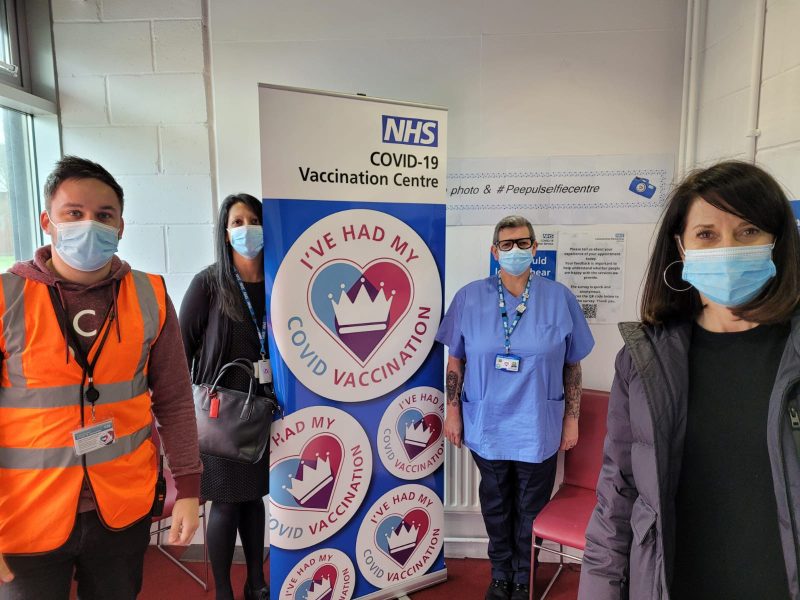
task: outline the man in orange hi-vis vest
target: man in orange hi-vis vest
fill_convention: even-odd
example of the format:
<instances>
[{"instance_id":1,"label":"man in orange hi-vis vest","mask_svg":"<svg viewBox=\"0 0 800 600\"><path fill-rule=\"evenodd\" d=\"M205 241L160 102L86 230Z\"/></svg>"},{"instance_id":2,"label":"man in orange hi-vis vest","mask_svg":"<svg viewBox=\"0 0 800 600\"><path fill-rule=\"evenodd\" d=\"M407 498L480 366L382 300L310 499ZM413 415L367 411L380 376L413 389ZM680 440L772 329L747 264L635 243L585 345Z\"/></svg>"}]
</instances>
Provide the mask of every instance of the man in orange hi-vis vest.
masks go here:
<instances>
[{"instance_id":1,"label":"man in orange hi-vis vest","mask_svg":"<svg viewBox=\"0 0 800 600\"><path fill-rule=\"evenodd\" d=\"M72 578L76 578L80 600L133 599L140 592L158 471L157 450L151 440L154 414L178 491L169 543L188 544L197 528L200 463L190 381L174 307L159 276L136 271L115 255L123 229L123 189L101 165L75 157L64 157L49 176L44 189L46 206L39 219L52 244L38 249L33 260L18 263L0 277L0 600L68 600Z\"/></svg>"}]
</instances>

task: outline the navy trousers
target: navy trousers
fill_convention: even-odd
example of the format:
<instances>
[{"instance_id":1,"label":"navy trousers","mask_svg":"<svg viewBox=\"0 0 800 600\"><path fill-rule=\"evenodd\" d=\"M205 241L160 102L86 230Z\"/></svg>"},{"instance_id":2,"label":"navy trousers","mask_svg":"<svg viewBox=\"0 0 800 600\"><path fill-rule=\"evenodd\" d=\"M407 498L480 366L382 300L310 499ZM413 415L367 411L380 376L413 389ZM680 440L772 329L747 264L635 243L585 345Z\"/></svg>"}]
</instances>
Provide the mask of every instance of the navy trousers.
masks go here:
<instances>
[{"instance_id":1,"label":"navy trousers","mask_svg":"<svg viewBox=\"0 0 800 600\"><path fill-rule=\"evenodd\" d=\"M134 600L141 591L144 555L149 542L150 518L145 518L125 530L111 531L103 527L95 510L77 514L74 528L64 545L54 551L33 555L8 555L4 556L15 578L11 583L0 585L0 600L68 600L73 576L77 581L77 595L80 600Z\"/></svg>"},{"instance_id":2,"label":"navy trousers","mask_svg":"<svg viewBox=\"0 0 800 600\"><path fill-rule=\"evenodd\" d=\"M479 496L483 518L489 538L488 554L492 567L492 578L523 584L529 584L531 556L532 524L534 519L549 500L554 486L557 467L557 453L541 463L532 463L503 460L486 460L473 451L472 455L481 473Z\"/></svg>"}]
</instances>

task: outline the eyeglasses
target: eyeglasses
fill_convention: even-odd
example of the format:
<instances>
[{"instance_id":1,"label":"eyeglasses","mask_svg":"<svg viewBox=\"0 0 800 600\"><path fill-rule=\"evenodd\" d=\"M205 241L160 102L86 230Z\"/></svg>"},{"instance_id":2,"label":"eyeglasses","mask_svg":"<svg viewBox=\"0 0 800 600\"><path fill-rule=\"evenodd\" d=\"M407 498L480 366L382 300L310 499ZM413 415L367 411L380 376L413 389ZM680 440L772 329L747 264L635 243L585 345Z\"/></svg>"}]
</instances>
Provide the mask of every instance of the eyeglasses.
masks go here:
<instances>
[{"instance_id":1,"label":"eyeglasses","mask_svg":"<svg viewBox=\"0 0 800 600\"><path fill-rule=\"evenodd\" d=\"M524 250L530 249L533 245L534 241L531 237L524 237L524 238L495 241L495 246L501 251L509 251L516 245L519 249Z\"/></svg>"}]
</instances>

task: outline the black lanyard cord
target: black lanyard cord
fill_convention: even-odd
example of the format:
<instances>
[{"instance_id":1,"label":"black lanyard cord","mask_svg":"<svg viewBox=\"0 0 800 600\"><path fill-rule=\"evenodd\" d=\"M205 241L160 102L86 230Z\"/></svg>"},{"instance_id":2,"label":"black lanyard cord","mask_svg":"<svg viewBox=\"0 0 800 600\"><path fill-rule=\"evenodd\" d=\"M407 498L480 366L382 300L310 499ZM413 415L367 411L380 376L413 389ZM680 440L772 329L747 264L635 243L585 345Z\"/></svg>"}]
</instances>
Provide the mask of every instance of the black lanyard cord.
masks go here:
<instances>
[{"instance_id":1,"label":"black lanyard cord","mask_svg":"<svg viewBox=\"0 0 800 600\"><path fill-rule=\"evenodd\" d=\"M58 320L62 321L62 325L66 341L72 344L75 358L78 363L83 369L83 375L80 390L81 405L84 399L91 403L93 414L95 405L100 395L93 382L95 368L106 342L116 316L114 310L114 302L110 303L101 325L102 335L91 360L76 337L74 331L67 324L67 312L54 288L50 287L49 289ZM84 386L88 380L88 387Z\"/></svg>"}]
</instances>

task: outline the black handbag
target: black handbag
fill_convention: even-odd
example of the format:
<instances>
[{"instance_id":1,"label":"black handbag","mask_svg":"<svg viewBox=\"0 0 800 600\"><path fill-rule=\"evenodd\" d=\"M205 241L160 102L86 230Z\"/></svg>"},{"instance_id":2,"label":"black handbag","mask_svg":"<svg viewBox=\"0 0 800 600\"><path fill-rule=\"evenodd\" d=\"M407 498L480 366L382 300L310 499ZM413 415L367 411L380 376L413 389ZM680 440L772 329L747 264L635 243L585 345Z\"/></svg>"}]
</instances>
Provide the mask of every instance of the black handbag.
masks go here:
<instances>
[{"instance_id":1,"label":"black handbag","mask_svg":"<svg viewBox=\"0 0 800 600\"><path fill-rule=\"evenodd\" d=\"M206 383L192 385L199 440L200 452L207 455L244 463L254 464L262 458L268 444L273 413L279 409L279 405L274 395L260 396L254 393L257 383L252 362L245 359L238 359L221 367L212 385ZM240 369L246 372L249 378L249 388L246 393L221 387L217 384L228 369Z\"/></svg>"}]
</instances>

